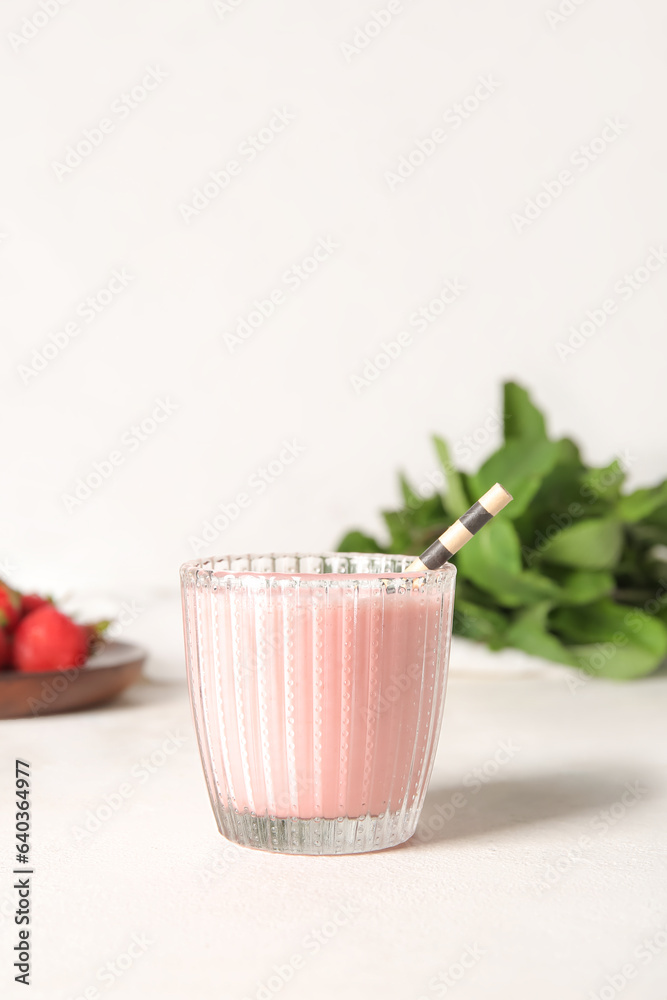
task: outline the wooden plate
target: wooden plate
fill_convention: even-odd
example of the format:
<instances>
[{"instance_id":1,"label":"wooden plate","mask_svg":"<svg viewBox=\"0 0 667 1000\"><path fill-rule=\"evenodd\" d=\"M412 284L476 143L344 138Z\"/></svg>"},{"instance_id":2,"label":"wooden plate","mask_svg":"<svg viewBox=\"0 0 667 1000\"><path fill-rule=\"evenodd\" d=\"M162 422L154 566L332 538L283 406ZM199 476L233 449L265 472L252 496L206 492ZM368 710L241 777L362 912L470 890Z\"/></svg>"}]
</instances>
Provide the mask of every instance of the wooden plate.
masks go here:
<instances>
[{"instance_id":1,"label":"wooden plate","mask_svg":"<svg viewBox=\"0 0 667 1000\"><path fill-rule=\"evenodd\" d=\"M82 668L38 673L20 673L13 671L0 671L0 720L51 714L81 709L102 703L113 698L139 678L146 654L142 647L123 642L109 642L91 656Z\"/></svg>"}]
</instances>

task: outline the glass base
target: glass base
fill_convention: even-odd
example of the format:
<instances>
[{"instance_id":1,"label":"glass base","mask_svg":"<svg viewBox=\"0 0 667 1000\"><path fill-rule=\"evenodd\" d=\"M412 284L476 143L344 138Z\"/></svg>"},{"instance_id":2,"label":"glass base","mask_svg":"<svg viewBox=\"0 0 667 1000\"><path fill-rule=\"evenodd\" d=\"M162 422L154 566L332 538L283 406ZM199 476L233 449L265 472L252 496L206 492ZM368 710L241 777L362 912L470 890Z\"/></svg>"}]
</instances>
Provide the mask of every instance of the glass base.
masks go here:
<instances>
[{"instance_id":1,"label":"glass base","mask_svg":"<svg viewBox=\"0 0 667 1000\"><path fill-rule=\"evenodd\" d=\"M240 845L270 852L297 855L341 855L371 852L395 846L406 841L414 834L418 817L416 809L407 814L403 811L375 816L367 815L357 818L342 817L334 819L316 817L311 819L283 818L219 809L216 813L219 830L227 839Z\"/></svg>"}]
</instances>

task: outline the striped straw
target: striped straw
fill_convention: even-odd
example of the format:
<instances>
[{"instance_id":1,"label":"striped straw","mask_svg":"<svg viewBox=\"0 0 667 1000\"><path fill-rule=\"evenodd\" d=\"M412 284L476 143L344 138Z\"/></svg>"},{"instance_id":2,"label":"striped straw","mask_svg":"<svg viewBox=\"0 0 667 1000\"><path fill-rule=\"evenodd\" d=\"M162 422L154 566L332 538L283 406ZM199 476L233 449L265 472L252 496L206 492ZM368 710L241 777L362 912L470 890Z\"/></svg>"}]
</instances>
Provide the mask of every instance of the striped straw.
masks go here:
<instances>
[{"instance_id":1,"label":"striped straw","mask_svg":"<svg viewBox=\"0 0 667 1000\"><path fill-rule=\"evenodd\" d=\"M496 483L452 525L417 558L407 568L408 572L431 570L439 569L488 522L513 499L509 493L500 483Z\"/></svg>"}]
</instances>

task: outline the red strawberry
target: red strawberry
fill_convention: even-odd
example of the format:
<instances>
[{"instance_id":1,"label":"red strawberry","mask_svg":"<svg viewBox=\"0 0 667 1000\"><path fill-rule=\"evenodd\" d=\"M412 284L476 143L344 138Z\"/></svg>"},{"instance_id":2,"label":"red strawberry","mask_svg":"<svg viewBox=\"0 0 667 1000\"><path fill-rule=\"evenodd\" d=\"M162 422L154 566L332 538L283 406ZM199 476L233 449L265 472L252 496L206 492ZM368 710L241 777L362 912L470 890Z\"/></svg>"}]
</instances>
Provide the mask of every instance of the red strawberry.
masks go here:
<instances>
[{"instance_id":1,"label":"red strawberry","mask_svg":"<svg viewBox=\"0 0 667 1000\"><path fill-rule=\"evenodd\" d=\"M0 628L0 670L9 665L11 656L11 649L9 636L4 628Z\"/></svg>"},{"instance_id":2,"label":"red strawberry","mask_svg":"<svg viewBox=\"0 0 667 1000\"><path fill-rule=\"evenodd\" d=\"M20 612L22 618L41 607L48 605L52 605L53 602L49 599L36 594L29 594L25 595L22 595Z\"/></svg>"},{"instance_id":3,"label":"red strawberry","mask_svg":"<svg viewBox=\"0 0 667 1000\"><path fill-rule=\"evenodd\" d=\"M5 582L0 581L0 620L4 617L5 624L10 631L14 628L18 621L20 616L21 602L21 597L19 593L8 586Z\"/></svg>"},{"instance_id":4,"label":"red strawberry","mask_svg":"<svg viewBox=\"0 0 667 1000\"><path fill-rule=\"evenodd\" d=\"M78 625L51 605L40 607L21 620L15 632L14 637L12 660L16 669L22 672L36 672L62 670L83 665L88 657L89 642L85 627Z\"/></svg>"}]
</instances>

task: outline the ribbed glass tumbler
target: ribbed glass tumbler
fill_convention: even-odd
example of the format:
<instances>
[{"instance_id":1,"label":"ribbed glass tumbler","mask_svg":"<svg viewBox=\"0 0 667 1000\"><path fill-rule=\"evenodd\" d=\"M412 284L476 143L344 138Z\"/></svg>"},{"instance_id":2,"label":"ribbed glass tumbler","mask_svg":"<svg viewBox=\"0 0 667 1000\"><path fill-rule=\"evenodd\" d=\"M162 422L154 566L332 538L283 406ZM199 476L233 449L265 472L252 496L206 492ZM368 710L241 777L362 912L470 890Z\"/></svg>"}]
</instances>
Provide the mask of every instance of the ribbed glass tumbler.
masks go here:
<instances>
[{"instance_id":1,"label":"ribbed glass tumbler","mask_svg":"<svg viewBox=\"0 0 667 1000\"><path fill-rule=\"evenodd\" d=\"M233 842L264 850L294 854L350 854L387 848L407 840L415 831L432 767L442 717L451 631L455 572L452 564L425 574L405 571L413 557L376 554L271 555L225 556L185 563L181 572L188 679L200 751L211 801L221 833Z\"/></svg>"}]
</instances>

